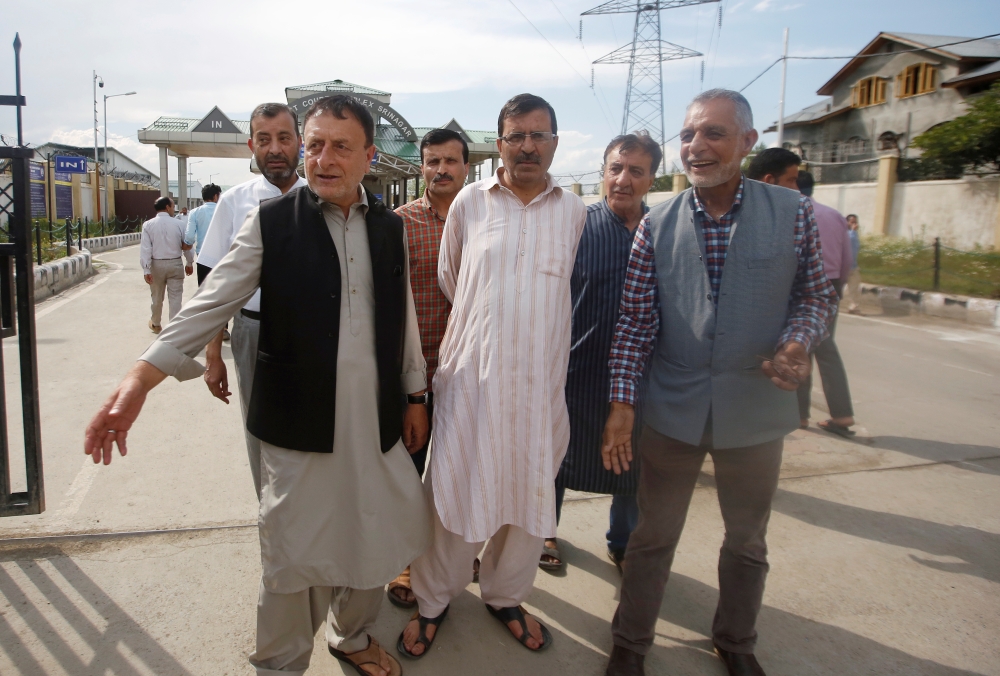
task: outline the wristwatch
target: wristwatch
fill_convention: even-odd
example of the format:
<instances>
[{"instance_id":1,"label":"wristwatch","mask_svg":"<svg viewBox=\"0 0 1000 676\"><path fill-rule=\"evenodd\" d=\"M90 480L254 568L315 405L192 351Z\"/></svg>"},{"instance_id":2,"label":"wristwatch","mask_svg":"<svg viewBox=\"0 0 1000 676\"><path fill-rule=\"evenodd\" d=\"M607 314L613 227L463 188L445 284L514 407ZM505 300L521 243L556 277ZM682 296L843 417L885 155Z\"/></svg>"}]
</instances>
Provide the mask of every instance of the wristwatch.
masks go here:
<instances>
[{"instance_id":1,"label":"wristwatch","mask_svg":"<svg viewBox=\"0 0 1000 676\"><path fill-rule=\"evenodd\" d=\"M427 393L426 392L419 394L407 394L407 402L410 404L427 404Z\"/></svg>"}]
</instances>

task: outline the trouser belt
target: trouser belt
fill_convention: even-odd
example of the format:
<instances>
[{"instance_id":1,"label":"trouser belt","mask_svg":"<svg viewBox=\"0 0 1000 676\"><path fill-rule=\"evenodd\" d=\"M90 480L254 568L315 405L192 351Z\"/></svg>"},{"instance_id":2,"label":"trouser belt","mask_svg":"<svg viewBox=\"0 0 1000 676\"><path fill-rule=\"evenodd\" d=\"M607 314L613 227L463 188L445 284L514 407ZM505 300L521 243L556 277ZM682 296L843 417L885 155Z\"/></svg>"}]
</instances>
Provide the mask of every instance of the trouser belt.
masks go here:
<instances>
[{"instance_id":1,"label":"trouser belt","mask_svg":"<svg viewBox=\"0 0 1000 676\"><path fill-rule=\"evenodd\" d=\"M245 317L258 321L262 320L261 319L261 312L253 311L245 309L241 309L241 314Z\"/></svg>"}]
</instances>

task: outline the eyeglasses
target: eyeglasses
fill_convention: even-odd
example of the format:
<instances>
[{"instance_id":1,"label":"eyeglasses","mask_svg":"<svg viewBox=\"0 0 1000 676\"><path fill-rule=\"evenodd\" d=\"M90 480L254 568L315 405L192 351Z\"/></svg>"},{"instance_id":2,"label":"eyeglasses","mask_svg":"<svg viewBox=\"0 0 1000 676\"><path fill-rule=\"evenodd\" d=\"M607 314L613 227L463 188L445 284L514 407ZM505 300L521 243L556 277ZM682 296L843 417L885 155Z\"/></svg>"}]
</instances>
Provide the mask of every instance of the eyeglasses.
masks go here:
<instances>
[{"instance_id":1,"label":"eyeglasses","mask_svg":"<svg viewBox=\"0 0 1000 676\"><path fill-rule=\"evenodd\" d=\"M533 144L540 145L550 142L556 137L556 133L536 131L527 134L520 132L511 133L497 138L513 146L521 146L529 135Z\"/></svg>"}]
</instances>

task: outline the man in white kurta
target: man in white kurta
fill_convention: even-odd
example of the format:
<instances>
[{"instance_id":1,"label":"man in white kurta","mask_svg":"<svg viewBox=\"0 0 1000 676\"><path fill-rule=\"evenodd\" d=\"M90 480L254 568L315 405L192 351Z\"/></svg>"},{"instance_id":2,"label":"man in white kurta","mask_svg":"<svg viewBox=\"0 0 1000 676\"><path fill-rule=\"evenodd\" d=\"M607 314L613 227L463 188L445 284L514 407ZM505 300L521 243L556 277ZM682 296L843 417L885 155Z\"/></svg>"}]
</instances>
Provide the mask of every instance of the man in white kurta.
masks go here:
<instances>
[{"instance_id":1,"label":"man in white kurta","mask_svg":"<svg viewBox=\"0 0 1000 676\"><path fill-rule=\"evenodd\" d=\"M547 172L555 150L555 115L542 99L523 94L507 103L502 114L499 146L505 165L492 177L469 185L455 198L445 225L439 260L439 283L453 307L441 348L435 381L434 437L425 488L434 507L434 541L429 550L412 564L412 587L423 618L438 618L470 581L470 567L482 544L488 540L479 578L483 600L495 609L517 608L530 592L544 541L555 529L554 481L570 437L564 393L570 344L570 277L587 212L581 199L558 185ZM535 650L542 642L536 639L527 646ZM414 621L406 633L415 634ZM423 652L416 644L414 656Z\"/></svg>"},{"instance_id":2,"label":"man in white kurta","mask_svg":"<svg viewBox=\"0 0 1000 676\"><path fill-rule=\"evenodd\" d=\"M355 180L352 197L335 204L319 198L320 208L339 260L342 288L337 352L336 411L315 411L315 416L334 415L333 453L304 452L280 448L262 440L259 527L263 571L259 595L256 651L249 657L258 674L302 674L309 665L315 631L325 622L328 645L341 655L366 653L374 646L368 671L375 676L398 673L398 666L368 637L380 607L384 585L426 548L430 538L429 512L420 482L403 442L409 432L384 454L380 445L373 272L365 217L370 197ZM158 381L170 374L182 381L202 375L203 367L193 358L260 287L264 249L259 208L252 211L230 250L174 321L139 359L159 370ZM414 393L425 389L425 370L412 295L406 282L401 384L403 392ZM122 435L129 427L128 377L88 429L87 442L96 459L102 449L93 447L94 439L103 444L105 463L110 462L110 435ZM345 120L337 120L334 113L322 112L306 122L306 147L317 125L334 122L328 136L340 138L346 121L361 129L348 109ZM123 413L113 410L124 395ZM318 169L332 177L334 169Z\"/></svg>"}]
</instances>

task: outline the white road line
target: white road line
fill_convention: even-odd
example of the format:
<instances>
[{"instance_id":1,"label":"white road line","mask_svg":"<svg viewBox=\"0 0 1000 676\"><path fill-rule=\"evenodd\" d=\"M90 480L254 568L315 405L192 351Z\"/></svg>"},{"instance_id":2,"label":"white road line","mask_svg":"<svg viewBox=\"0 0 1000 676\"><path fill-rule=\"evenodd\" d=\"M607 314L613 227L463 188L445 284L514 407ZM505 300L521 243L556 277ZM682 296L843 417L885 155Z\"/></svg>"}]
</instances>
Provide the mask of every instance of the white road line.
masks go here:
<instances>
[{"instance_id":1,"label":"white road line","mask_svg":"<svg viewBox=\"0 0 1000 676\"><path fill-rule=\"evenodd\" d=\"M54 513L49 527L64 526L78 511L93 484L101 465L94 462L88 457L67 491L60 508Z\"/></svg>"},{"instance_id":2,"label":"white road line","mask_svg":"<svg viewBox=\"0 0 1000 676\"><path fill-rule=\"evenodd\" d=\"M901 356L923 361L938 365L964 371L989 377L995 377L995 374L985 372L924 357L891 349L869 344L867 348L890 353L897 356Z\"/></svg>"},{"instance_id":3,"label":"white road line","mask_svg":"<svg viewBox=\"0 0 1000 676\"><path fill-rule=\"evenodd\" d=\"M94 290L124 268L122 264L106 261L95 257L93 260L101 262L114 267L115 269L109 273L98 276L98 279L84 288L75 291L69 294L60 300L49 305L36 312L35 317L37 320L49 314L68 303Z\"/></svg>"},{"instance_id":4,"label":"white road line","mask_svg":"<svg viewBox=\"0 0 1000 676\"><path fill-rule=\"evenodd\" d=\"M972 331L949 331L919 326L910 325L867 316L844 314L837 319L861 320L894 327L927 333L931 334L943 341L958 342L966 343L976 341L1000 347L1000 335L984 326L985 331L981 333Z\"/></svg>"}]
</instances>

